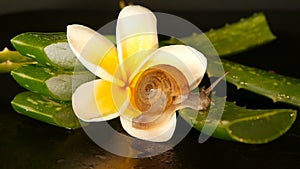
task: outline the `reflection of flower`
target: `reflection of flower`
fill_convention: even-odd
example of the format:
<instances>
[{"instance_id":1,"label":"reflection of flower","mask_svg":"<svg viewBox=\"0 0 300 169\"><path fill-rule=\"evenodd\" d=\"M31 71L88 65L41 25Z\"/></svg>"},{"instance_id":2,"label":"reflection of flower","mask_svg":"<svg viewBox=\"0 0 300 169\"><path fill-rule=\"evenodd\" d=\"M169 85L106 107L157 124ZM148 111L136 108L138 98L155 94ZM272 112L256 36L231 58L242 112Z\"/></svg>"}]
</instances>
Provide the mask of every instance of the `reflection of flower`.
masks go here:
<instances>
[{"instance_id":1,"label":"reflection of flower","mask_svg":"<svg viewBox=\"0 0 300 169\"><path fill-rule=\"evenodd\" d=\"M84 66L96 75L101 78L84 84L77 88L73 95L72 101L74 110L77 117L84 121L91 122L107 120L120 116L121 123L124 129L131 135L138 138L153 141L166 141L170 139L173 134L176 123L176 110L187 94L199 84L206 70L206 58L198 51L188 46L181 45L177 45L162 47L158 49L158 40L156 26L156 19L153 13L144 7L138 6L127 6L120 12L117 23L116 35L117 47L103 36L92 30L82 25L70 25L67 29L67 33L68 41L73 52Z\"/></svg>"}]
</instances>

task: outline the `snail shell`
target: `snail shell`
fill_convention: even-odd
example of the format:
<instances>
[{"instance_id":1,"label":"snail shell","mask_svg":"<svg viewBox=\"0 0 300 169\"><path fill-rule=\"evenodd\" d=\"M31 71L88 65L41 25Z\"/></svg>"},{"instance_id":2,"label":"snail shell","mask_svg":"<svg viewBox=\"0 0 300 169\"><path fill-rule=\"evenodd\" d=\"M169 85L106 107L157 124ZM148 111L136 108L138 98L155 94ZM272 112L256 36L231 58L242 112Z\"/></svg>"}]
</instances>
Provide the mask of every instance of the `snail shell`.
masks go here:
<instances>
[{"instance_id":1,"label":"snail shell","mask_svg":"<svg viewBox=\"0 0 300 169\"><path fill-rule=\"evenodd\" d=\"M133 127L139 129L148 129L156 127L168 121L172 116L175 112L178 103L184 96L189 94L190 88L187 80L183 73L175 67L168 65L161 64L151 67L143 72L137 76L135 81L135 85L133 89L132 101L134 105L142 114L137 117L133 118Z\"/></svg>"}]
</instances>

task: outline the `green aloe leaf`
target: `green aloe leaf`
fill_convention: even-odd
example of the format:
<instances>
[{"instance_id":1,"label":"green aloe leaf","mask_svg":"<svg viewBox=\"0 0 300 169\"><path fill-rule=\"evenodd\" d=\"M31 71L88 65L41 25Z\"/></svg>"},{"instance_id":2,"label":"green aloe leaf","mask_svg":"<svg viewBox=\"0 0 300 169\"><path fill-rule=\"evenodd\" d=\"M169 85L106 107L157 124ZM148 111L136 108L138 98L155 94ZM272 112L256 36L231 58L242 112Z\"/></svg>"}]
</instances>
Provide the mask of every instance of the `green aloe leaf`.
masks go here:
<instances>
[{"instance_id":1,"label":"green aloe leaf","mask_svg":"<svg viewBox=\"0 0 300 169\"><path fill-rule=\"evenodd\" d=\"M276 38L271 32L266 19L263 13L257 13L250 17L233 24L229 24L222 28L210 31L201 35L193 35L179 40L173 39L175 38L162 42L163 45L170 44L186 43L205 53L208 59L208 64L207 73L211 76L221 76L223 71L220 69L222 64L225 71L230 71L226 79L226 81L233 84L239 88L243 88L250 91L264 96L270 98L275 102L283 102L300 107L300 93L298 92L300 88L300 80L292 77L285 76L260 69L243 65L238 63L236 63L223 59L220 60L217 56L210 55L211 48L213 43L213 45L220 56L221 57L235 54L253 47L261 45L271 41ZM209 44L206 38L205 34L212 44Z\"/></svg>"},{"instance_id":2,"label":"green aloe leaf","mask_svg":"<svg viewBox=\"0 0 300 169\"><path fill-rule=\"evenodd\" d=\"M262 13L256 13L252 16L244 19L232 24L227 24L223 27L218 29L213 29L203 34L195 34L178 40L174 38L160 42L160 45L179 44L187 44L195 48L205 54L205 56L210 56L216 54L213 52L212 54L212 45L220 57L231 55L242 52L254 47L262 45L276 39L269 27L265 15Z\"/></svg>"},{"instance_id":3,"label":"green aloe leaf","mask_svg":"<svg viewBox=\"0 0 300 169\"><path fill-rule=\"evenodd\" d=\"M36 64L36 62L31 59L20 54L19 52L15 51L10 51L9 49L5 48L3 49L5 50L0 51L0 73L8 73L12 70L22 65L29 64Z\"/></svg>"},{"instance_id":4,"label":"green aloe leaf","mask_svg":"<svg viewBox=\"0 0 300 169\"><path fill-rule=\"evenodd\" d=\"M161 45L180 44L184 43L192 46L205 54L208 59L208 65L207 72L209 76L221 76L223 71L219 68L223 66L224 70L231 72L226 76L226 81L235 85L239 88L243 88L270 98L276 101L287 103L300 107L300 96L298 91L300 88L300 80L295 78L285 76L276 74L263 70L228 61L224 59L220 60L212 49L212 43L220 57L231 55L241 52L254 47L262 45L275 39L275 37L270 30L265 17L261 12L248 18L244 19L236 23L227 25L223 28L212 30L203 34L197 34L178 40L172 38L161 43ZM208 112L200 112L189 109L180 110L180 113L186 121L190 123L197 129L205 133L206 130L213 129L217 126L212 136L218 138L229 140L233 140L246 143L255 144L266 143L277 138L286 132L292 125L296 118L296 111L288 109L253 110L238 106L233 103L226 101L223 116L219 122L216 118L206 119ZM217 107L212 106L212 113L223 112ZM219 99L213 101L217 106L221 99ZM204 124L207 124L206 128L203 128Z\"/></svg>"},{"instance_id":5,"label":"green aloe leaf","mask_svg":"<svg viewBox=\"0 0 300 169\"><path fill-rule=\"evenodd\" d=\"M25 92L19 93L13 100L11 103L14 109L19 113L30 117L50 124L61 127L70 129L74 129L79 128L81 127L80 123L74 113L70 102L64 102L55 100L49 97L45 96L35 93L27 91Z\"/></svg>"},{"instance_id":6,"label":"green aloe leaf","mask_svg":"<svg viewBox=\"0 0 300 169\"><path fill-rule=\"evenodd\" d=\"M64 69L72 69L79 64L75 56L71 50L68 44L65 32L46 33L38 32L27 32L18 35L11 40L11 42L17 51L19 51L22 55L26 56L35 60L40 64L49 66L53 66L57 68Z\"/></svg>"},{"instance_id":7,"label":"green aloe leaf","mask_svg":"<svg viewBox=\"0 0 300 169\"><path fill-rule=\"evenodd\" d=\"M208 60L208 73L211 75L218 75L215 67L221 67L213 65L223 64L211 54L211 41L220 56L226 56L241 52L253 47L261 45L276 39L270 30L265 17L261 12L248 18L242 20L238 22L219 29L210 31L205 34L195 35L178 40L172 39L161 42L162 45L171 44L186 43L194 47L210 57ZM296 111L288 109L256 110L251 110L237 106L234 103L226 102L225 110L223 116L218 124L213 136L219 138L230 140L234 140L246 143L256 144L268 142L277 138L288 130L296 118ZM180 111L181 115L188 121L192 121L192 123L197 129L201 131L205 123L214 126L216 121L213 119L206 119L207 112L198 113L196 110L185 109ZM211 111L218 111L218 108L212 106ZM29 40L30 46L34 46L33 41ZM197 118L191 118L196 114L197 114ZM214 100L216 106L218 101ZM208 36L210 42L206 40ZM263 130L258 130L263 127Z\"/></svg>"},{"instance_id":8,"label":"green aloe leaf","mask_svg":"<svg viewBox=\"0 0 300 169\"><path fill-rule=\"evenodd\" d=\"M87 71L82 70L74 72L72 71L64 71L52 69L51 67L45 67L38 65L24 65L20 67L11 71L11 74L18 84L27 89L33 92L38 93L52 97L58 100L69 101L71 100L73 89L75 89L80 85L84 83L95 79L94 75Z\"/></svg>"},{"instance_id":9,"label":"green aloe leaf","mask_svg":"<svg viewBox=\"0 0 300 169\"><path fill-rule=\"evenodd\" d=\"M223 59L222 62L224 70L231 72L226 76L226 81L235 85L238 89L241 88L245 89L258 94L262 95L271 99L275 102L281 102L289 104L300 107L300 91L299 93L300 85L300 79L295 78L274 73L274 72L264 70L244 65ZM213 66L210 70L213 74L213 71L219 71L213 69Z\"/></svg>"},{"instance_id":10,"label":"green aloe leaf","mask_svg":"<svg viewBox=\"0 0 300 169\"><path fill-rule=\"evenodd\" d=\"M208 113L219 113L223 110L218 105L226 98L214 97L214 104L209 110L205 111L198 111L191 109L183 109L179 111L180 115L195 128L205 133L206 131L202 129L205 124L209 131L209 127L214 128L217 123L217 127L212 135L213 137L222 139L227 140L233 140L245 143L254 144L258 144L267 143L279 137L289 130L296 118L296 111L291 109L247 109L243 107L240 107L231 102L226 102L223 114L220 120L213 118L214 117L209 118Z\"/></svg>"}]
</instances>

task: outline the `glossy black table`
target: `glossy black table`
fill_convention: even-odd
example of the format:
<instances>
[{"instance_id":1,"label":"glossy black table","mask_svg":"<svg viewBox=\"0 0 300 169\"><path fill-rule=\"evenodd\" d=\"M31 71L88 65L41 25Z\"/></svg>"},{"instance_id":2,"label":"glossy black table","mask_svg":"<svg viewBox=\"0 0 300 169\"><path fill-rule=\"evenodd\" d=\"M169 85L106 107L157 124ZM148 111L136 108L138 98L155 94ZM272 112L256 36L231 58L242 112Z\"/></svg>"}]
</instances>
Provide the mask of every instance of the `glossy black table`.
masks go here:
<instances>
[{"instance_id":1,"label":"glossy black table","mask_svg":"<svg viewBox=\"0 0 300 169\"><path fill-rule=\"evenodd\" d=\"M0 74L0 84L1 88L0 101L0 169L13 169L17 168L24 169L85 169L116 168L240 168L300 168L300 120L298 119L290 130L284 135L271 143L260 145L250 145L234 142L224 141L212 138L202 144L198 143L199 132L193 129L183 141L171 150L154 157L142 159L133 159L116 156L100 148L86 135L82 129L70 131L55 127L20 115L11 108L10 102L16 94L24 90L16 84L9 74ZM277 40L269 44L232 57L229 59L245 64L300 78L299 53L300 25L299 21L300 11L264 11L266 15ZM30 31L39 31L43 32L64 31L67 25L73 23L81 23L96 29L117 17L117 10L105 14L98 11L82 11L63 10L59 11L38 11L9 14L0 16L0 48L7 46L12 49L9 39L20 33ZM204 31L222 26L226 23L230 23L251 15L254 11L240 11L230 12L213 11L209 12L168 12L186 19L195 24ZM300 109L280 103L273 104L271 100L243 90L237 90L233 85L228 85L228 100L237 101L238 105L250 108L287 108ZM119 122L115 119L114 124Z\"/></svg>"}]
</instances>

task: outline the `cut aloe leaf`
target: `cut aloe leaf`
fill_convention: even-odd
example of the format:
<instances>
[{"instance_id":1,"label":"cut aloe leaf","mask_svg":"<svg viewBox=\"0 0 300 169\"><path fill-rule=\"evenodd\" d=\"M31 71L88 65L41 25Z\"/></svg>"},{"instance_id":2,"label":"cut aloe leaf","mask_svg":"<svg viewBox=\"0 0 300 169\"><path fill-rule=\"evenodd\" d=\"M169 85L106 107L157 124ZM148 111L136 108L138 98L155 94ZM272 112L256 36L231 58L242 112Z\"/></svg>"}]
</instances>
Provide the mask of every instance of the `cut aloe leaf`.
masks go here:
<instances>
[{"instance_id":1,"label":"cut aloe leaf","mask_svg":"<svg viewBox=\"0 0 300 169\"><path fill-rule=\"evenodd\" d=\"M221 76L223 72L218 65L222 65L225 71L231 71L226 78L226 81L233 84L239 88L243 88L272 99L275 102L283 102L300 107L300 93L298 92L300 88L300 79L281 75L256 68L247 66L222 59L222 63L217 57L208 57L208 64L207 73L211 76ZM275 37L270 30L265 17L262 13L258 13L250 17L242 20L238 22L219 29L213 30L205 34L214 46L221 57L223 56L230 55L240 52L252 47L262 45L275 39ZM184 38L180 41L173 38L162 43L166 44L179 44L185 42L204 52L208 53L207 46L203 43L208 41L203 40L204 35L194 35Z\"/></svg>"},{"instance_id":2,"label":"cut aloe leaf","mask_svg":"<svg viewBox=\"0 0 300 169\"><path fill-rule=\"evenodd\" d=\"M212 29L204 34L195 34L178 40L174 38L164 41L160 42L161 45L180 44L186 44L191 46L202 52L207 56L211 56L212 45L218 53L220 57L231 55L242 52L251 48L262 45L276 39L269 27L265 15L262 13L257 13L252 16L241 20L235 23L231 24L227 24L223 27L215 30ZM209 40L208 42L207 37Z\"/></svg>"},{"instance_id":3,"label":"cut aloe leaf","mask_svg":"<svg viewBox=\"0 0 300 169\"><path fill-rule=\"evenodd\" d=\"M293 78L275 74L262 70L227 61L223 58L221 63L220 59L210 53L211 45L207 40L207 37L214 46L220 57L231 55L247 50L250 48L264 44L273 40L276 38L272 33L263 14L259 13L254 15L250 18L244 19L234 24L228 25L223 28L212 30L203 34L197 34L178 40L173 38L162 43L162 45L179 44L185 43L192 46L201 51L208 57L208 64L207 73L211 76L221 76L222 71L219 65L223 65L225 71L230 71L225 80L240 88L244 88L250 91L269 97L275 101L279 101L299 106L300 102L297 92L300 87L300 80ZM296 119L296 110L286 109L252 110L237 106L234 103L226 102L224 112L222 118L218 123L217 127L212 136L218 138L229 140L233 140L246 143L255 144L267 143L279 137L288 130ZM206 119L207 112L198 113L198 111L188 109L180 110L181 115L198 130L202 132L204 124L208 125L207 130L214 129L216 123L216 119ZM215 107L210 110L215 113L222 112ZM215 105L219 105L218 101L214 101Z\"/></svg>"},{"instance_id":4,"label":"cut aloe leaf","mask_svg":"<svg viewBox=\"0 0 300 169\"><path fill-rule=\"evenodd\" d=\"M50 124L61 127L70 129L74 129L79 128L81 127L80 123L74 113L70 102L66 102L58 101L54 100L49 97L44 96L39 94L27 91L25 92L19 93L13 100L11 103L14 109L19 113L30 117Z\"/></svg>"},{"instance_id":5,"label":"cut aloe leaf","mask_svg":"<svg viewBox=\"0 0 300 169\"><path fill-rule=\"evenodd\" d=\"M30 32L26 32L28 33L23 33L11 39L11 42L17 51L18 51L23 55L31 58L37 61L41 64L49 66L53 66L65 69L72 69L79 63L76 58L76 57L71 50L67 42L66 34L63 32L52 33Z\"/></svg>"},{"instance_id":6,"label":"cut aloe leaf","mask_svg":"<svg viewBox=\"0 0 300 169\"><path fill-rule=\"evenodd\" d=\"M24 65L12 71L11 74L18 84L27 89L33 92L38 93L45 95L50 96L56 99L70 102L73 90L83 83L93 80L95 76L89 72L84 70L75 72L67 71L63 71L52 69L48 67L44 67L37 65ZM75 81L77 83L71 83Z\"/></svg>"},{"instance_id":7,"label":"cut aloe leaf","mask_svg":"<svg viewBox=\"0 0 300 169\"><path fill-rule=\"evenodd\" d=\"M278 74L268 71L248 66L237 63L223 59L222 58L222 63L225 70L230 72L226 78L226 81L233 84L238 88L242 88L258 94L262 95L271 99L275 102L282 102L290 104L296 106L300 107L300 79L295 78ZM209 70L213 73L213 71L217 71L213 67Z\"/></svg>"},{"instance_id":8,"label":"cut aloe leaf","mask_svg":"<svg viewBox=\"0 0 300 169\"><path fill-rule=\"evenodd\" d=\"M296 118L296 111L289 109L263 109L265 110L257 109L255 110L237 106L231 102L226 102L223 114L220 120L212 117L211 119L207 119L209 110L211 113L217 113L222 111L218 105L225 99L218 97L212 97L216 100L213 100L214 104L208 111L198 111L190 109L183 109L179 111L180 115L188 122L193 125L197 129L205 133L206 132L202 130L204 125L208 125L206 127L209 131L209 127L214 128L217 122L217 127L212 136L216 138L227 140L233 140L245 143L254 144L258 144L267 143L279 137L289 130Z\"/></svg>"},{"instance_id":9,"label":"cut aloe leaf","mask_svg":"<svg viewBox=\"0 0 300 169\"><path fill-rule=\"evenodd\" d=\"M20 54L19 52L15 51L11 51L7 48L4 48L4 50L0 51L0 73L8 73L12 70L22 65L27 64L36 64L36 62L31 59Z\"/></svg>"}]
</instances>

